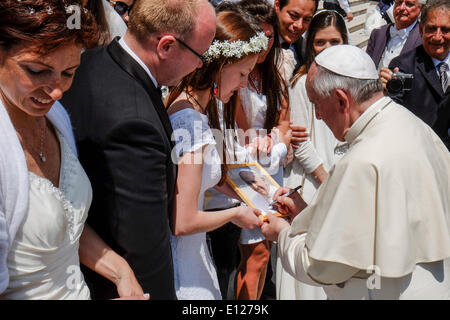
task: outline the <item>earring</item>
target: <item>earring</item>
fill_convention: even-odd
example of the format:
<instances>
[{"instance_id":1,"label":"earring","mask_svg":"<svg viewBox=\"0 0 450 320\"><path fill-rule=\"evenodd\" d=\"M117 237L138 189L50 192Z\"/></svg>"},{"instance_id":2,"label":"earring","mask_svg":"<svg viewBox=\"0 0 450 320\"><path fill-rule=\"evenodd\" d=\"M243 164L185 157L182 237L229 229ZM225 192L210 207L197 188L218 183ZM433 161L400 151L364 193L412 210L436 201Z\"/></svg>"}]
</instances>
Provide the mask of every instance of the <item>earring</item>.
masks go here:
<instances>
[{"instance_id":1,"label":"earring","mask_svg":"<svg viewBox=\"0 0 450 320\"><path fill-rule=\"evenodd\" d=\"M212 89L212 95L215 97L217 97L218 93L218 86L216 82L214 82Z\"/></svg>"}]
</instances>

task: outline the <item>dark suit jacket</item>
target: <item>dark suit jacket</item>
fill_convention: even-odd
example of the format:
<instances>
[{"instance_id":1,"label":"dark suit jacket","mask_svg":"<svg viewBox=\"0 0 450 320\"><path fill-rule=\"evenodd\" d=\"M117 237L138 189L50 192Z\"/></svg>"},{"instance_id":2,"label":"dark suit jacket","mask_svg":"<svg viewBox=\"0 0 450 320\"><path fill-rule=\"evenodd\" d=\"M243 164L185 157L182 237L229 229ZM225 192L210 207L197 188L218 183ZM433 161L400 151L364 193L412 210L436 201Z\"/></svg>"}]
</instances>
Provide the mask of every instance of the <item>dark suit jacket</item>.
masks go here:
<instances>
[{"instance_id":1,"label":"dark suit jacket","mask_svg":"<svg viewBox=\"0 0 450 320\"><path fill-rule=\"evenodd\" d=\"M450 151L450 87L448 87L445 95L438 108L437 119L433 127L434 130L437 134L442 140L449 151Z\"/></svg>"},{"instance_id":2,"label":"dark suit jacket","mask_svg":"<svg viewBox=\"0 0 450 320\"><path fill-rule=\"evenodd\" d=\"M393 99L407 108L431 127L436 123L438 107L443 99L444 94L439 77L430 56L425 51L422 45L414 50L394 58L389 65L389 69L393 70L397 66L401 72L414 75L412 90L402 92L399 94L389 94Z\"/></svg>"},{"instance_id":3,"label":"dark suit jacket","mask_svg":"<svg viewBox=\"0 0 450 320\"><path fill-rule=\"evenodd\" d=\"M172 127L158 92L150 78L142 67L122 49L116 38L109 46L94 49L83 54L80 68L76 73L72 87L64 96L62 103L70 114L79 150L80 161L89 177L93 188L93 200L89 213L87 222L112 249L125 258L130 265L145 293L150 293L152 299L176 299L170 241L170 229L169 220L172 213L176 179L176 168L171 159L173 144L171 140ZM117 291L112 283L84 267L83 271L93 299L106 299L117 297Z\"/></svg>"},{"instance_id":4,"label":"dark suit jacket","mask_svg":"<svg viewBox=\"0 0 450 320\"><path fill-rule=\"evenodd\" d=\"M302 36L297 40L297 41L293 43L293 45L296 55L296 64L293 74L296 74L297 70L303 65L306 63L305 54L304 49L303 51L303 46L306 45L306 40L304 40Z\"/></svg>"},{"instance_id":5,"label":"dark suit jacket","mask_svg":"<svg viewBox=\"0 0 450 320\"><path fill-rule=\"evenodd\" d=\"M387 44L390 39L390 34L389 29L394 24L388 24L381 27L374 29L371 33L366 50L367 54L371 57L377 68L380 62L384 51ZM410 51L414 49L422 44L422 40L420 36L419 29L419 24L418 21L410 32L404 46L401 51L400 55Z\"/></svg>"}]
</instances>

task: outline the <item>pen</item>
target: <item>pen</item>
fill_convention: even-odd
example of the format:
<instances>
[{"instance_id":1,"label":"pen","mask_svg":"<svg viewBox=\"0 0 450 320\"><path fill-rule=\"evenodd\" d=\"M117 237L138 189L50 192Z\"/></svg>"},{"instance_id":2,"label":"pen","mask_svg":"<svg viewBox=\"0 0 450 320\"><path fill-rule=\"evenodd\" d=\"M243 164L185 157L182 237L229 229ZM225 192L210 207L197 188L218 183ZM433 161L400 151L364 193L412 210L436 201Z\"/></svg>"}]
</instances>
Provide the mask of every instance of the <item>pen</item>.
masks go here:
<instances>
[{"instance_id":1,"label":"pen","mask_svg":"<svg viewBox=\"0 0 450 320\"><path fill-rule=\"evenodd\" d=\"M303 186L301 185L298 186L293 189L292 189L288 192L280 196L283 197L288 196L292 194L298 190ZM272 206L271 207L275 205L278 201L276 200L269 204L271 205L268 206Z\"/></svg>"}]
</instances>

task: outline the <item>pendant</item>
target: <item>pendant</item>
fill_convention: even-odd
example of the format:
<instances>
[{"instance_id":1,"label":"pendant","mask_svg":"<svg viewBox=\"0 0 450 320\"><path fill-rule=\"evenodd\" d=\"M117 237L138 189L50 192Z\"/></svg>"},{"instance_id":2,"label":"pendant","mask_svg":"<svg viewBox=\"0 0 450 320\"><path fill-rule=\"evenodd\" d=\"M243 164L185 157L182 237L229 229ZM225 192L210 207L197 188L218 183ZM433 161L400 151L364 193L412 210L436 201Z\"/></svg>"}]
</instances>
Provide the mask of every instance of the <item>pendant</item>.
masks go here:
<instances>
[{"instance_id":1,"label":"pendant","mask_svg":"<svg viewBox=\"0 0 450 320\"><path fill-rule=\"evenodd\" d=\"M41 161L45 163L46 162L46 158L43 154L42 152L39 154Z\"/></svg>"}]
</instances>

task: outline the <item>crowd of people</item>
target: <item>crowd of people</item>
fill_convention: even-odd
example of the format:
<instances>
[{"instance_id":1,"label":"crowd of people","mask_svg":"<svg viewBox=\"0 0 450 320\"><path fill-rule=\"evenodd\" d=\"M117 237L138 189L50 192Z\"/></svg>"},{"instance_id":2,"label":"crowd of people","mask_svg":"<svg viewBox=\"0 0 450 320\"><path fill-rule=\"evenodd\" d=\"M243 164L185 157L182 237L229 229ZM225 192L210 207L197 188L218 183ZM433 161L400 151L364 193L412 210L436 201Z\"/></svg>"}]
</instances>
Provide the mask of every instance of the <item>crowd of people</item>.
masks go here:
<instances>
[{"instance_id":1,"label":"crowd of people","mask_svg":"<svg viewBox=\"0 0 450 320\"><path fill-rule=\"evenodd\" d=\"M354 17L346 0L325 1L321 11L317 0L123 0L4 0L0 2L0 299L139 299L143 300L374 299L450 299L450 0L395 0L393 10L394 22L372 31L366 51L350 44L347 23ZM255 206L231 180L230 170L244 166L238 177L263 199ZM251 163L267 174L260 175L247 168ZM274 280L274 292L263 294Z\"/></svg>"}]
</instances>

